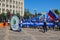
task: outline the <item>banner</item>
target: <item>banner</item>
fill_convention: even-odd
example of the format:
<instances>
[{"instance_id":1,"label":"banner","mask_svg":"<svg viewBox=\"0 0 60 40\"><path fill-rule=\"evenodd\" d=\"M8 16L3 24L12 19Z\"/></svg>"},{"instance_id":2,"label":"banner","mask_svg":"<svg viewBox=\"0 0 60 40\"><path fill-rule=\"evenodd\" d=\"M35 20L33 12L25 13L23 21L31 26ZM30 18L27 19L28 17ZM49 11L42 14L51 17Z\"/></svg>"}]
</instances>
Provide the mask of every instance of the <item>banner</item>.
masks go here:
<instances>
[{"instance_id":1,"label":"banner","mask_svg":"<svg viewBox=\"0 0 60 40\"><path fill-rule=\"evenodd\" d=\"M11 25L12 30L19 30L19 18L17 16L13 16L11 19L10 25Z\"/></svg>"}]
</instances>

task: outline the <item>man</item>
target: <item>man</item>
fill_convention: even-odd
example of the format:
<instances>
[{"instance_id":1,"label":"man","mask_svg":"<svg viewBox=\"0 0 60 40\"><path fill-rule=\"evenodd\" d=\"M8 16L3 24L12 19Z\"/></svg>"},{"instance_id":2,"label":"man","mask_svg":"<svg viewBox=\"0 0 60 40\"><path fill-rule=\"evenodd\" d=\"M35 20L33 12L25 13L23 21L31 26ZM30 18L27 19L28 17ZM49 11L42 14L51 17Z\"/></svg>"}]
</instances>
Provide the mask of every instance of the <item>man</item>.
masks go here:
<instances>
[{"instance_id":1,"label":"man","mask_svg":"<svg viewBox=\"0 0 60 40\"><path fill-rule=\"evenodd\" d=\"M58 25L59 20L57 18L55 22L55 27L59 28Z\"/></svg>"},{"instance_id":2,"label":"man","mask_svg":"<svg viewBox=\"0 0 60 40\"><path fill-rule=\"evenodd\" d=\"M55 28L55 21L53 21L54 26L53 27L53 31Z\"/></svg>"},{"instance_id":3,"label":"man","mask_svg":"<svg viewBox=\"0 0 60 40\"><path fill-rule=\"evenodd\" d=\"M43 30L44 33L47 32L46 20L47 19L44 19L44 23Z\"/></svg>"}]
</instances>

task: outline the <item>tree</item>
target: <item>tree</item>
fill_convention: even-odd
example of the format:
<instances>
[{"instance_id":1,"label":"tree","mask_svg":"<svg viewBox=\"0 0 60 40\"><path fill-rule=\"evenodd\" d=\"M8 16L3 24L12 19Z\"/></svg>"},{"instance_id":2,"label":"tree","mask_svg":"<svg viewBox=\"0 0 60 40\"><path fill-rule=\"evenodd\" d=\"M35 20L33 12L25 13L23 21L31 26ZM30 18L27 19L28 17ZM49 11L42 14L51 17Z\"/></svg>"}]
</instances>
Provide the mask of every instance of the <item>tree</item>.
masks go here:
<instances>
[{"instance_id":1,"label":"tree","mask_svg":"<svg viewBox=\"0 0 60 40\"><path fill-rule=\"evenodd\" d=\"M56 9L53 11L58 15L60 15L59 11Z\"/></svg>"},{"instance_id":2,"label":"tree","mask_svg":"<svg viewBox=\"0 0 60 40\"><path fill-rule=\"evenodd\" d=\"M14 9L13 11L13 15L15 15Z\"/></svg>"},{"instance_id":3,"label":"tree","mask_svg":"<svg viewBox=\"0 0 60 40\"><path fill-rule=\"evenodd\" d=\"M2 17L0 13L0 22L2 22Z\"/></svg>"},{"instance_id":4,"label":"tree","mask_svg":"<svg viewBox=\"0 0 60 40\"><path fill-rule=\"evenodd\" d=\"M7 20L10 19L10 12L11 11L7 10L6 17Z\"/></svg>"},{"instance_id":5,"label":"tree","mask_svg":"<svg viewBox=\"0 0 60 40\"><path fill-rule=\"evenodd\" d=\"M40 16L43 14L39 13L36 15Z\"/></svg>"},{"instance_id":6,"label":"tree","mask_svg":"<svg viewBox=\"0 0 60 40\"><path fill-rule=\"evenodd\" d=\"M18 16L20 19L20 14L18 13L15 15Z\"/></svg>"},{"instance_id":7,"label":"tree","mask_svg":"<svg viewBox=\"0 0 60 40\"><path fill-rule=\"evenodd\" d=\"M5 13L1 13L2 18L4 21L5 17Z\"/></svg>"},{"instance_id":8,"label":"tree","mask_svg":"<svg viewBox=\"0 0 60 40\"><path fill-rule=\"evenodd\" d=\"M30 18L33 14L30 13L29 9L25 9L24 14L24 18L29 18L30 15Z\"/></svg>"},{"instance_id":9,"label":"tree","mask_svg":"<svg viewBox=\"0 0 60 40\"><path fill-rule=\"evenodd\" d=\"M6 22L6 17L5 13L2 13L0 14L2 22L4 19Z\"/></svg>"}]
</instances>

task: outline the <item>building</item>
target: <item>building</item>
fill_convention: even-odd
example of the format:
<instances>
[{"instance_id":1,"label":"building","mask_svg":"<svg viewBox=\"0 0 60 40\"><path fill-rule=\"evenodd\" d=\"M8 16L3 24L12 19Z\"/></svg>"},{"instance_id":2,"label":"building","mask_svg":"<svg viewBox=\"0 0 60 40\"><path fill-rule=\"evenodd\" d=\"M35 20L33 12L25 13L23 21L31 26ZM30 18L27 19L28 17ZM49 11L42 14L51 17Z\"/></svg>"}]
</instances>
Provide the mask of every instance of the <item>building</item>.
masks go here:
<instances>
[{"instance_id":1,"label":"building","mask_svg":"<svg viewBox=\"0 0 60 40\"><path fill-rule=\"evenodd\" d=\"M3 13L7 13L7 9L8 10L12 13L14 12L16 15L16 13L20 13L21 16L24 16L24 0L0 0L0 14Z\"/></svg>"}]
</instances>

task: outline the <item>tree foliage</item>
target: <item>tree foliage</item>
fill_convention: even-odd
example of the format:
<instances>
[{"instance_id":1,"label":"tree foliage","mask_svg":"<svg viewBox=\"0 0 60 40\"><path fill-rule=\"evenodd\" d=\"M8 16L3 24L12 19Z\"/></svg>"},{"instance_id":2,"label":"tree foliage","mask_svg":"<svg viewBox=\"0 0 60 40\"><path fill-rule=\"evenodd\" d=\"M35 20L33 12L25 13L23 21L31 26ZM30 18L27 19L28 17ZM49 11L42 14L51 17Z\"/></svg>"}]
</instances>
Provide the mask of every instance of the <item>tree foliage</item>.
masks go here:
<instances>
[{"instance_id":1,"label":"tree foliage","mask_svg":"<svg viewBox=\"0 0 60 40\"><path fill-rule=\"evenodd\" d=\"M11 11L7 10L6 17L8 19L10 19L10 12Z\"/></svg>"},{"instance_id":2,"label":"tree foliage","mask_svg":"<svg viewBox=\"0 0 60 40\"><path fill-rule=\"evenodd\" d=\"M55 9L54 12L58 15L60 15L59 10Z\"/></svg>"},{"instance_id":3,"label":"tree foliage","mask_svg":"<svg viewBox=\"0 0 60 40\"><path fill-rule=\"evenodd\" d=\"M24 18L28 18L30 15L30 18L33 14L32 15L28 9L25 9L24 14Z\"/></svg>"},{"instance_id":4,"label":"tree foliage","mask_svg":"<svg viewBox=\"0 0 60 40\"><path fill-rule=\"evenodd\" d=\"M2 18L4 21L6 17L5 13L1 13Z\"/></svg>"},{"instance_id":5,"label":"tree foliage","mask_svg":"<svg viewBox=\"0 0 60 40\"><path fill-rule=\"evenodd\" d=\"M6 20L6 14L5 13L1 13L0 16L0 22L3 22L3 20Z\"/></svg>"},{"instance_id":6,"label":"tree foliage","mask_svg":"<svg viewBox=\"0 0 60 40\"><path fill-rule=\"evenodd\" d=\"M20 19L20 14L18 13L16 13L16 17L17 15Z\"/></svg>"},{"instance_id":7,"label":"tree foliage","mask_svg":"<svg viewBox=\"0 0 60 40\"><path fill-rule=\"evenodd\" d=\"M0 22L2 22L2 17L0 13Z\"/></svg>"},{"instance_id":8,"label":"tree foliage","mask_svg":"<svg viewBox=\"0 0 60 40\"><path fill-rule=\"evenodd\" d=\"M40 16L43 14L39 13L36 15Z\"/></svg>"}]
</instances>

